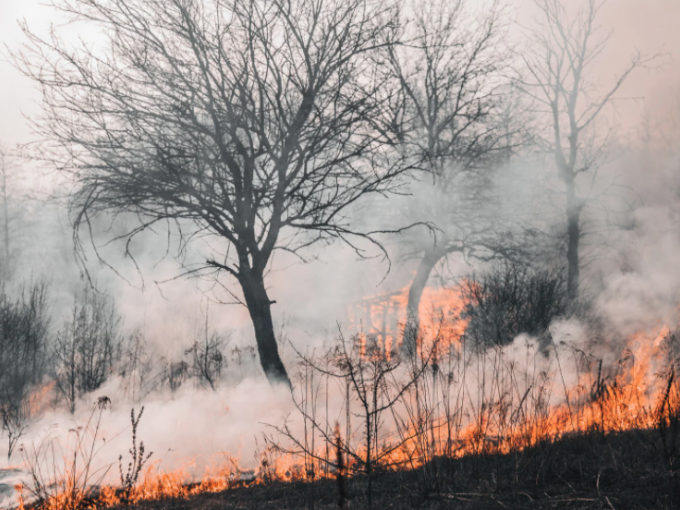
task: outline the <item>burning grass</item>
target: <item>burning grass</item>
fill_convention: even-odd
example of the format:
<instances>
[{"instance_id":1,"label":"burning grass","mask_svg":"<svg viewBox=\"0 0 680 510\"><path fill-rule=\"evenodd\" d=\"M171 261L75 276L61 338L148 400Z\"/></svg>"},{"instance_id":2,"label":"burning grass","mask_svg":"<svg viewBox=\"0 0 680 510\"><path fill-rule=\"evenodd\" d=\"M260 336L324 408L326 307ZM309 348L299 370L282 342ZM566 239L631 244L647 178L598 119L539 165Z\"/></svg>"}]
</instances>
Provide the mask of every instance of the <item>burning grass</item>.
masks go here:
<instances>
[{"instance_id":1,"label":"burning grass","mask_svg":"<svg viewBox=\"0 0 680 510\"><path fill-rule=\"evenodd\" d=\"M471 455L458 458L437 458L432 463L413 470L377 470L374 483L374 507L402 509L413 508L439 509L451 507L473 509L502 508L565 508L594 509L672 508L668 489L673 480L660 464L653 445L659 438L654 430L636 431L611 433L604 439L597 433L569 435L559 440L543 442L520 452ZM338 494L336 480L321 478L314 481L286 480L222 482L221 488L200 489L202 484L187 485L181 493L167 492L162 498L140 500L125 507L114 498L105 501L117 508L148 509L257 509L338 508ZM357 476L347 483L346 498L352 508L367 508L366 495L367 482L365 476ZM428 486L424 481L430 479L432 471L437 471L440 485ZM94 501L87 505L94 509Z\"/></svg>"},{"instance_id":2,"label":"burning grass","mask_svg":"<svg viewBox=\"0 0 680 510\"><path fill-rule=\"evenodd\" d=\"M32 507L52 510L144 505L159 500L158 508L228 508L248 498L260 498L263 507L276 499L278 508L339 506L346 498L368 508L384 505L405 509L417 504L435 508L455 502L465 507L480 508L497 503L506 507L647 508L680 502L680 485L677 475L680 464L680 384L678 376L678 341L668 326L630 336L625 344L582 340L566 334L574 324L556 323L549 343L521 335L511 345L483 347L460 334L465 301L458 298L438 319L421 325L416 356L399 355L398 335L374 332L346 338L341 333L336 345L323 354L300 354L293 397L298 413L292 420L273 425L256 456L257 466L244 466L226 453L197 480L189 468L165 472L157 461L142 469L144 453L139 451L134 433L129 477L120 466L122 488L82 480L90 464L76 464L77 455L64 455L64 468L42 477L34 476L43 461L37 456L26 458L34 480L21 489L34 495Z\"/></svg>"}]
</instances>

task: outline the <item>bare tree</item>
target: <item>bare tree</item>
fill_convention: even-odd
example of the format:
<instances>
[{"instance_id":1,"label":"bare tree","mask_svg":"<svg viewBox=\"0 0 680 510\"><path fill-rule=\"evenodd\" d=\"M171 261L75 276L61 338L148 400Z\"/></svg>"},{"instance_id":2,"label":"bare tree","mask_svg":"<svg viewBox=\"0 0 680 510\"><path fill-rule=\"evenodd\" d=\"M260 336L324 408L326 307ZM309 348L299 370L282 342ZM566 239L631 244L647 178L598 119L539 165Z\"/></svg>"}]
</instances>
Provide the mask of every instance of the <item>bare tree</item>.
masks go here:
<instances>
[{"instance_id":1,"label":"bare tree","mask_svg":"<svg viewBox=\"0 0 680 510\"><path fill-rule=\"evenodd\" d=\"M54 350L54 359L56 363L55 380L57 389L65 400L70 412L74 414L77 400L80 396L98 389L109 377L120 359L123 340L120 330L121 319L112 303L103 296L86 291L83 299L74 305L71 319L65 323L63 329L58 333Z\"/></svg>"},{"instance_id":2,"label":"bare tree","mask_svg":"<svg viewBox=\"0 0 680 510\"><path fill-rule=\"evenodd\" d=\"M225 341L215 332L209 335L207 331L203 341L195 341L190 348L184 352L191 357L192 375L197 378L198 384L202 386L207 385L215 392L222 373L222 369L225 364L224 356L222 351Z\"/></svg>"},{"instance_id":3,"label":"bare tree","mask_svg":"<svg viewBox=\"0 0 680 510\"><path fill-rule=\"evenodd\" d=\"M388 140L375 125L387 90L374 69L381 62L373 56L377 48L389 43L393 28L393 2L370 0L212 0L62 0L56 7L76 20L97 26L105 40L98 51L89 45L69 46L57 37L42 39L25 28L28 43L15 60L16 65L42 88L45 110L35 126L50 143L50 159L73 176L78 186L72 201L76 232L84 230L97 215L127 211L138 214L141 222L125 236L129 239L157 224L194 225L182 238L182 246L197 235L213 236L223 244L190 272L214 276L224 271L238 282L253 323L261 364L270 382L290 381L278 353L265 274L276 249L296 254L317 241L336 239L352 243L352 237L370 237L370 233L353 229L348 220L350 207L367 194L389 192L393 177L405 168L381 148Z\"/></svg>"},{"instance_id":4,"label":"bare tree","mask_svg":"<svg viewBox=\"0 0 680 510\"><path fill-rule=\"evenodd\" d=\"M2 422L2 428L8 435L8 458L10 457L31 416L31 397L38 386L44 382L49 364L48 346L49 342L49 319L47 307L47 285L43 282L38 282L21 291L15 300L3 291L0 295L0 418Z\"/></svg>"},{"instance_id":5,"label":"bare tree","mask_svg":"<svg viewBox=\"0 0 680 510\"><path fill-rule=\"evenodd\" d=\"M15 151L0 143L0 242L2 246L0 250L0 285L9 281L16 272L15 262L19 260L29 225L30 227L29 211L26 205L28 197L21 185L21 167Z\"/></svg>"},{"instance_id":6,"label":"bare tree","mask_svg":"<svg viewBox=\"0 0 680 510\"><path fill-rule=\"evenodd\" d=\"M139 330L126 336L122 346L117 371L122 380L123 388L126 395L132 398L133 402L139 402L153 391L163 385L166 361L164 357L157 355L149 346L146 338Z\"/></svg>"},{"instance_id":7,"label":"bare tree","mask_svg":"<svg viewBox=\"0 0 680 510\"><path fill-rule=\"evenodd\" d=\"M227 364L224 354L224 349L229 340L218 334L217 330L209 331L209 307L206 308L203 336L202 340L194 340L193 344L185 351L185 355L191 356L191 375L196 378L198 385L202 387L208 386L215 391L222 375L222 370Z\"/></svg>"},{"instance_id":8,"label":"bare tree","mask_svg":"<svg viewBox=\"0 0 680 510\"><path fill-rule=\"evenodd\" d=\"M388 47L392 73L400 85L399 100L391 101L394 113L392 126L405 150L423 165L428 174L418 186L403 213L409 217L434 226L437 235L409 235L407 257L415 257L419 262L409 289L408 302L408 320L404 344L406 351L412 346L408 339L417 336L419 310L422 293L434 268L453 253L462 253L466 256L492 256L508 244L501 241L498 219L490 206L494 200L489 181L495 169L517 143L517 131L508 120L508 81L502 74L509 64L508 52L504 50L501 38L504 31L496 2L481 18L475 19L469 14L463 1L426 0L413 5L413 21L404 25L399 44Z\"/></svg>"},{"instance_id":9,"label":"bare tree","mask_svg":"<svg viewBox=\"0 0 680 510\"><path fill-rule=\"evenodd\" d=\"M435 339L431 346L424 347L421 359L409 367L405 367L394 346L387 347L374 335L358 335L348 340L340 333L337 343L321 358L308 357L298 353L303 374L300 379L300 396L293 395L293 401L304 422L304 438L293 433L288 420L281 426L270 426L283 438L290 441L289 445L282 444L276 438L264 436L268 443L275 449L285 453L304 457L308 475L315 476L314 464L365 476L367 483L367 508L372 508L373 488L373 477L379 468L400 467L402 462L393 455L414 438L407 430L395 438L383 432L384 415L391 415L395 421L401 422L396 409L410 389L424 376L438 348L439 337ZM341 383L337 386L344 389L347 433L344 442L340 436L338 423L334 427L326 405L325 418L318 409L318 399L324 385L327 400L330 381ZM359 441L355 440L351 432L351 416L360 420ZM324 449L315 449L316 436L328 447ZM335 448L336 460L331 460L330 453ZM358 410L352 409L353 400Z\"/></svg>"},{"instance_id":10,"label":"bare tree","mask_svg":"<svg viewBox=\"0 0 680 510\"><path fill-rule=\"evenodd\" d=\"M4 280L9 272L10 252L9 216L9 205L8 174L9 170L8 165L8 157L4 148L0 147L0 192L2 195L2 207L3 221L2 225L3 233L3 241L4 245L3 254L2 275Z\"/></svg>"},{"instance_id":11,"label":"bare tree","mask_svg":"<svg viewBox=\"0 0 680 510\"><path fill-rule=\"evenodd\" d=\"M591 0L573 16L569 15L562 0L535 0L541 14L537 26L532 30L530 45L523 56L527 77L521 80L523 90L535 101L546 120L545 128L537 138L542 148L554 158L558 176L564 187L567 230L566 256L568 268L568 287L570 299L578 298L581 266L579 247L584 233L582 227L582 212L593 196L598 169L607 153L610 131L604 137L594 133L595 123L607 106L613 102L618 91L633 70L645 65L656 57L644 58L638 53L633 54L629 63L615 79L613 85L601 92L589 79L598 58L607 47L609 35L600 35L600 27L595 23L605 1Z\"/></svg>"}]
</instances>

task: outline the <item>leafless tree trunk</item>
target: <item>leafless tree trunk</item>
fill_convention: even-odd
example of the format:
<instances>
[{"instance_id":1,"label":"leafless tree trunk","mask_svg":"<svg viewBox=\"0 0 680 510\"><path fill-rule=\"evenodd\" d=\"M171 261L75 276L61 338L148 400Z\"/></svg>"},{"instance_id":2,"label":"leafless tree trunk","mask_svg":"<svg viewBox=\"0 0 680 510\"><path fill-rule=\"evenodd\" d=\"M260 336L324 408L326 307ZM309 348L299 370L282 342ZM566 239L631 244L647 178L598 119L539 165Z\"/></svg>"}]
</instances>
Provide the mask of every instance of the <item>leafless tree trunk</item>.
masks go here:
<instances>
[{"instance_id":1,"label":"leafless tree trunk","mask_svg":"<svg viewBox=\"0 0 680 510\"><path fill-rule=\"evenodd\" d=\"M365 195L391 192L393 178L406 169L402 158L386 149L393 141L380 126L385 98L390 94L375 51L391 44L394 30L394 1L363 0L216 0L210 3L191 0L59 0L57 6L75 19L97 25L107 39L105 55L85 46L69 47L59 39L43 40L25 29L28 41L23 52L15 56L15 64L41 86L46 107L36 126L57 149L47 157L72 175L79 187L72 201L76 232L98 215L128 211L141 217L141 225L128 233L128 239L156 224L175 224L182 235L180 251L196 235L211 235L222 243L204 263L187 268L188 274L214 277L224 273L237 281L243 296L233 296L249 309L263 370L271 382L290 382L279 354L272 319L272 300L264 278L276 249L298 255L311 244L332 238L351 243L357 237L376 243L370 232L353 229L349 221L351 207Z\"/></svg>"},{"instance_id":2,"label":"leafless tree trunk","mask_svg":"<svg viewBox=\"0 0 680 510\"><path fill-rule=\"evenodd\" d=\"M488 178L495 168L510 152L517 140L507 120L507 81L502 76L502 69L508 65L509 59L501 39L503 30L497 3L491 6L480 21L469 14L463 1L428 0L411 4L413 21L404 25L400 40L403 44L388 47L393 77L400 85L399 100L393 100L393 127L404 151L414 157L428 174L424 179L431 180L431 188L421 195L415 194L415 210L405 213L433 226L436 231L434 238L419 236L409 240L411 256L419 261L408 295L408 319L403 343L404 351L412 351L419 329L419 309L422 293L432 271L441 260L456 252L471 255L478 252L493 253L499 230L477 211L493 200L484 190L488 185Z\"/></svg>"},{"instance_id":3,"label":"leafless tree trunk","mask_svg":"<svg viewBox=\"0 0 680 510\"><path fill-rule=\"evenodd\" d=\"M530 48L522 54L528 77L520 81L524 90L540 107L540 112L546 115L550 128L547 135L539 138L539 143L554 159L558 177L563 183L565 195L565 211L567 231L567 245L568 287L570 298L575 301L579 295L581 262L579 254L579 246L583 237L581 215L588 203L599 165L606 153L608 141L606 137L584 138L585 130L594 128L596 120L614 97L632 71L654 59L635 54L612 85L602 93L595 90L588 80L588 74L599 56L607 45L608 37L598 35L597 15L605 2L591 0L572 17L567 13L565 1L560 0L535 0L540 12L538 26L532 30ZM579 177L589 175L581 183Z\"/></svg>"},{"instance_id":4,"label":"leafless tree trunk","mask_svg":"<svg viewBox=\"0 0 680 510\"><path fill-rule=\"evenodd\" d=\"M426 251L420 260L419 264L414 277L409 287L407 306L408 317L404 337L404 349L409 350L409 354L415 354L411 352L415 347L419 329L420 305L423 292L427 284L430 274L436 265L446 254L446 250L435 248Z\"/></svg>"},{"instance_id":5,"label":"leafless tree trunk","mask_svg":"<svg viewBox=\"0 0 680 510\"><path fill-rule=\"evenodd\" d=\"M574 180L565 183L567 192L567 207L566 207L568 231L567 256L568 272L568 289L570 298L573 300L577 298L579 293L580 271L579 250L579 245L581 237L580 218L583 205L576 195L576 186Z\"/></svg>"}]
</instances>

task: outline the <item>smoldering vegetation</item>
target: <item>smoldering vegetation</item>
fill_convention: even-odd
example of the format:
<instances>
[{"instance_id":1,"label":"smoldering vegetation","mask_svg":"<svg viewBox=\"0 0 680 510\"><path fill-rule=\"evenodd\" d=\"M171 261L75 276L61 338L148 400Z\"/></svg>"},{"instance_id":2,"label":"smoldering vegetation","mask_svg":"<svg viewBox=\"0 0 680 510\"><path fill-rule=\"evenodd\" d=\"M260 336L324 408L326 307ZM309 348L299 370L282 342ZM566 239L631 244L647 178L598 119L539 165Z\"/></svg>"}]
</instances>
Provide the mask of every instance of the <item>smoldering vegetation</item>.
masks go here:
<instances>
[{"instance_id":1,"label":"smoldering vegetation","mask_svg":"<svg viewBox=\"0 0 680 510\"><path fill-rule=\"evenodd\" d=\"M498 2L331 0L171 0L58 0L54 16L95 36L89 45L62 28L62 36L45 36L22 24L24 42L6 56L39 90L43 112L32 120L36 140L22 147L0 149L0 415L2 422L0 505L50 510L108 507L171 508L380 508L491 508L676 508L680 503L680 389L678 350L680 183L678 172L680 102L626 130L615 125L628 78L668 65L668 54L629 51L613 77L599 74L600 63L613 55L601 3L536 0L531 23L516 23L511 9Z\"/></svg>"}]
</instances>

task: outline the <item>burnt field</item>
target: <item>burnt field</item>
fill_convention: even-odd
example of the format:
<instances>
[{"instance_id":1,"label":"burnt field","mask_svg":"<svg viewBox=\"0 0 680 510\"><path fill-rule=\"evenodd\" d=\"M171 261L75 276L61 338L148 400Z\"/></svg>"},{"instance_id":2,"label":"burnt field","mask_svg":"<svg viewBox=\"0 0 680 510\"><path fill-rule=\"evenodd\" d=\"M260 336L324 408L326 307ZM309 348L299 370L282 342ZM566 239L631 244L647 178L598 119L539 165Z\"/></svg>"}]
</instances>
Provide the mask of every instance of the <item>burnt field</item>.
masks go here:
<instances>
[{"instance_id":1,"label":"burnt field","mask_svg":"<svg viewBox=\"0 0 680 510\"><path fill-rule=\"evenodd\" d=\"M478 509L510 508L515 509L644 509L677 508L680 489L677 478L667 471L661 436L658 430L634 430L625 432L604 434L596 431L544 442L518 453L471 455L457 459L438 458L430 464L413 470L391 471L375 470L372 508L408 509L412 508L433 509L447 508ZM357 476L346 480L345 502L341 504L337 477L311 482L260 481L256 483L234 482L234 487L223 491L114 507L118 509L194 510L241 509L294 509L369 508L366 498L367 483L365 477Z\"/></svg>"}]
</instances>

